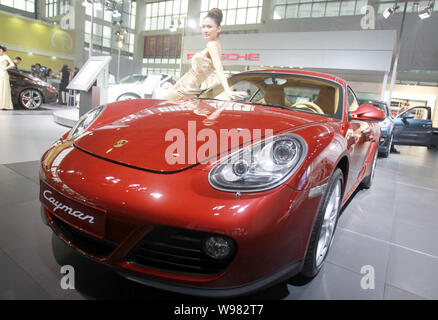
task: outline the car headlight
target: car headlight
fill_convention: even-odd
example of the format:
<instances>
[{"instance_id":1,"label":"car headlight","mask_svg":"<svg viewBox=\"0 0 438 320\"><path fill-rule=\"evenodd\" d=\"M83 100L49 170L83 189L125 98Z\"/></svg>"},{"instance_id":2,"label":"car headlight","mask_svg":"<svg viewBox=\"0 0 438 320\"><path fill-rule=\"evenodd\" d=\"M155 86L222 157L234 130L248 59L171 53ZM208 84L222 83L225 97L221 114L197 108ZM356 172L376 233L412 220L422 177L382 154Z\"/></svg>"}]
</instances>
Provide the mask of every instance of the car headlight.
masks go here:
<instances>
[{"instance_id":1,"label":"car headlight","mask_svg":"<svg viewBox=\"0 0 438 320\"><path fill-rule=\"evenodd\" d=\"M75 138L85 132L97 119L101 114L103 111L106 105L102 105L92 109L82 116L78 121L73 127L69 133L66 139L69 140Z\"/></svg>"},{"instance_id":2,"label":"car headlight","mask_svg":"<svg viewBox=\"0 0 438 320\"><path fill-rule=\"evenodd\" d=\"M287 134L269 138L242 149L228 156L212 169L209 173L209 182L215 188L224 191L237 191L250 192L267 190L276 187L291 177L299 167L303 161L307 153L307 145L301 137L291 134Z\"/></svg>"}]
</instances>

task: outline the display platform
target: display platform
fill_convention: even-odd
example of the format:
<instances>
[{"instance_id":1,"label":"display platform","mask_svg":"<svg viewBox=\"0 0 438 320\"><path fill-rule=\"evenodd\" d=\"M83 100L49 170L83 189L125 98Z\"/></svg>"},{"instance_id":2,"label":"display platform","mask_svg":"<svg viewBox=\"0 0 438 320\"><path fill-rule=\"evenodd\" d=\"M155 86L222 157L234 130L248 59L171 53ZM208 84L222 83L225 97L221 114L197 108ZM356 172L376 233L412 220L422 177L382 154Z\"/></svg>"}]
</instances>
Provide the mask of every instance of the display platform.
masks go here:
<instances>
[{"instance_id":1,"label":"display platform","mask_svg":"<svg viewBox=\"0 0 438 320\"><path fill-rule=\"evenodd\" d=\"M79 109L77 108L71 108L73 109L65 110L54 111L53 116L55 122L64 126L70 127L70 128L74 126L74 125L79 119Z\"/></svg>"}]
</instances>

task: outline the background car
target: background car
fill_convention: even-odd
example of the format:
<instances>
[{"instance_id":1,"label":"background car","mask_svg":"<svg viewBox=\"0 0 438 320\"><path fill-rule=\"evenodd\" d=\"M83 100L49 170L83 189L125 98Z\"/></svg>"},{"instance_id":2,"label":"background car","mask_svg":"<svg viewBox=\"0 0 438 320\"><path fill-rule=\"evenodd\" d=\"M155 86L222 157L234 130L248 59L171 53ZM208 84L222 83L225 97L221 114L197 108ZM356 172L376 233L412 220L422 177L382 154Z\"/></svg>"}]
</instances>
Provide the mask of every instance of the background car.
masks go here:
<instances>
[{"instance_id":1,"label":"background car","mask_svg":"<svg viewBox=\"0 0 438 320\"><path fill-rule=\"evenodd\" d=\"M50 147L42 156L40 172L40 195L43 221L50 226L56 235L74 249L89 258L109 266L128 279L163 289L194 295L222 297L241 295L267 287L300 273L307 277L314 277L321 268L330 248L341 208L360 184L367 188L371 187L375 173L380 133L378 122L384 119L384 112L370 105L359 105L352 89L340 78L326 74L289 70L258 70L233 75L228 79L233 90L245 90L249 95L242 101L220 101L225 92L221 84L214 86L195 99L174 103L163 100L133 100L107 104L93 109L83 116L72 129Z\"/></svg>"},{"instance_id":2,"label":"background car","mask_svg":"<svg viewBox=\"0 0 438 320\"><path fill-rule=\"evenodd\" d=\"M10 81L12 99L14 105L18 105L24 108L32 110L37 109L44 103L52 103L57 101L58 93L55 87L33 76L29 73L21 70L8 69Z\"/></svg>"},{"instance_id":3,"label":"background car","mask_svg":"<svg viewBox=\"0 0 438 320\"><path fill-rule=\"evenodd\" d=\"M167 89L176 82L171 76L166 74L150 75L145 75L135 74L126 77L121 80L119 84L110 84L108 91L108 102L122 101L125 100L137 99L152 98L161 99L165 97L167 93Z\"/></svg>"},{"instance_id":4,"label":"background car","mask_svg":"<svg viewBox=\"0 0 438 320\"><path fill-rule=\"evenodd\" d=\"M433 145L432 138L433 132L431 116L431 107L425 106L416 106L418 107L413 107L406 110L397 116L394 120L394 134L393 145L425 146L429 148Z\"/></svg>"},{"instance_id":5,"label":"background car","mask_svg":"<svg viewBox=\"0 0 438 320\"><path fill-rule=\"evenodd\" d=\"M382 110L385 114L385 119L379 123L381 130L381 141L379 147L379 153L384 157L388 157L390 153L391 148L393 139L393 130L394 126L390 108L389 107L386 102L375 100L363 99L359 99L359 104L365 104L372 105Z\"/></svg>"}]
</instances>

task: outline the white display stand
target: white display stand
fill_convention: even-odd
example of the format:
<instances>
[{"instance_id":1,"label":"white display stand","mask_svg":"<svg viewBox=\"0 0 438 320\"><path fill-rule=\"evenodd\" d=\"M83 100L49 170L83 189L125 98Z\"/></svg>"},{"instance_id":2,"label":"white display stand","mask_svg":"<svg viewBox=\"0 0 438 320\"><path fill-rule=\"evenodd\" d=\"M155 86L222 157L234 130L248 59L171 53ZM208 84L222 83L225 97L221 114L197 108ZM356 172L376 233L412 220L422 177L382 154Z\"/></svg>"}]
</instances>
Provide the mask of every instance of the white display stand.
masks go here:
<instances>
[{"instance_id":1,"label":"white display stand","mask_svg":"<svg viewBox=\"0 0 438 320\"><path fill-rule=\"evenodd\" d=\"M107 102L108 81L109 75L109 63L111 60L111 56L91 56L88 60L72 80L67 87L68 89L80 91L79 116L83 115L91 109ZM98 85L92 85L96 83Z\"/></svg>"}]
</instances>

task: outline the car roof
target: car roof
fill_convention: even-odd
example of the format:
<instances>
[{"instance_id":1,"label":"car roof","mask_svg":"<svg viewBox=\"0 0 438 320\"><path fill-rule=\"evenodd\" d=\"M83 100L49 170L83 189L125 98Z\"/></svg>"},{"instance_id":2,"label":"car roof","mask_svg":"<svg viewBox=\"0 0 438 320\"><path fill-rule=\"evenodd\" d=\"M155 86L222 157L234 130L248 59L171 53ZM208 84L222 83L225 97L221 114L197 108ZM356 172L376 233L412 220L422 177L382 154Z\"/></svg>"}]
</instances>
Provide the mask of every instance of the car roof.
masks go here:
<instances>
[{"instance_id":1,"label":"car roof","mask_svg":"<svg viewBox=\"0 0 438 320\"><path fill-rule=\"evenodd\" d=\"M345 86L346 85L346 81L336 76L330 74L318 72L302 70L290 69L284 68L280 68L282 69L261 69L248 71L246 72L253 73L261 73L259 72L268 73L281 73L285 74L285 73L289 74L302 75L321 78L337 82Z\"/></svg>"}]
</instances>

